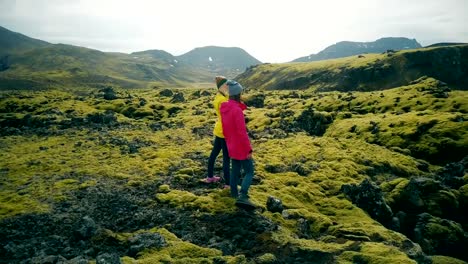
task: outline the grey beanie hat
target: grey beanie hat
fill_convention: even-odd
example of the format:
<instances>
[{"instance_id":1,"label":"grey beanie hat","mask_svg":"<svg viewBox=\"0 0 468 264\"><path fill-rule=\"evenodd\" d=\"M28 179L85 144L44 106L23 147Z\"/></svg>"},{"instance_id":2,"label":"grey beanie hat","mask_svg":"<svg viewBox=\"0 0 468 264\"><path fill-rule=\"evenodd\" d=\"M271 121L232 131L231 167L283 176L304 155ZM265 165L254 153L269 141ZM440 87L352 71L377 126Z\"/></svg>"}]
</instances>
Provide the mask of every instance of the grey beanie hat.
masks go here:
<instances>
[{"instance_id":1,"label":"grey beanie hat","mask_svg":"<svg viewBox=\"0 0 468 264\"><path fill-rule=\"evenodd\" d=\"M226 84L228 85L229 96L230 95L238 95L242 93L243 87L237 82L233 80L228 80Z\"/></svg>"}]
</instances>

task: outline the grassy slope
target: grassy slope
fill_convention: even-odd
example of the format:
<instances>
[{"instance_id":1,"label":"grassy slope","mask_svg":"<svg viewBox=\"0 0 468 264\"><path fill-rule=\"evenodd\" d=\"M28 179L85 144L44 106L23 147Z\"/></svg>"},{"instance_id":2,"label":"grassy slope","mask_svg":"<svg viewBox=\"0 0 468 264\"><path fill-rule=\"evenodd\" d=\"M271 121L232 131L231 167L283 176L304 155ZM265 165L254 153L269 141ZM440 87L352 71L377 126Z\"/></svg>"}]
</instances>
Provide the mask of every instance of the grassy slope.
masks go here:
<instances>
[{"instance_id":1,"label":"grassy slope","mask_svg":"<svg viewBox=\"0 0 468 264\"><path fill-rule=\"evenodd\" d=\"M148 56L137 56L118 53L106 53L95 50L67 45L58 44L36 49L22 54L18 54L11 57L11 68L0 73L3 84L0 88L14 89L19 84L26 82L24 86L48 87L79 86L85 85L93 87L101 85L112 85L131 88L167 85L174 86L182 86L194 81L211 80L207 73L188 66L155 59Z\"/></svg>"},{"instance_id":2,"label":"grassy slope","mask_svg":"<svg viewBox=\"0 0 468 264\"><path fill-rule=\"evenodd\" d=\"M282 227L265 238L272 245L293 245L304 250L318 250L332 253L338 263L352 263L357 259L374 263L416 263L399 249L406 237L385 228L347 200L339 191L343 183L358 183L369 176L380 182L399 177L405 178L429 174L419 169L420 160L410 156L413 147L428 148L447 138L466 150L466 124L457 122L457 116L466 121L468 108L466 92L454 90L447 99L438 99L418 91L417 86L431 86L430 82L373 93L353 93L351 101L346 99L351 94L338 92L316 94L311 91L299 92L300 97L291 96L291 91L266 92L266 108L252 108L246 112L249 130L258 136L253 141L256 175L261 182L251 188L252 200L263 207L269 194L281 199L292 217L286 218L280 214L266 211L260 214ZM156 181L168 183L155 191L151 202L189 211L194 215L231 214L235 208L227 190L218 189L196 190L187 187L192 178L199 179L205 177L205 164L211 148L210 132L215 118L213 111L209 108L210 96L193 96L194 90L183 90L186 98L194 98L186 104L170 104L170 98L160 97L157 90L120 91L121 99L106 101L93 91L71 92L60 91L3 93L0 101L1 119L14 117L21 118L27 114L56 121L66 120L108 110L115 112L119 122L126 124L116 128L95 129L89 128L70 128L62 132L53 126L48 129L57 132L46 136L36 134L4 136L0 138L0 166L1 170L0 215L3 220L13 216L37 212L49 212L54 203L67 200L71 190L84 190L110 178L132 189ZM201 247L180 239L162 226L157 226L149 232L159 232L169 241L168 246L158 250L147 251L135 258L123 257L124 263L153 263L160 261L175 263L202 263L219 257L231 263L246 263L244 255L223 256L221 250ZM292 111L291 117L297 116L309 106L334 115L336 120L322 137L311 137L303 132L291 133L285 138L273 138L264 130L280 128L280 112ZM417 142L406 142L404 134L412 134L420 123L438 120ZM298 238L299 219L306 219L310 224L311 239ZM129 145L111 142L144 142L136 153L129 152ZM153 132L147 125L164 120L168 128ZM379 123L380 133L372 134L369 130L370 120ZM299 164L308 170L305 176L300 176L294 169ZM277 166L282 168L277 174L268 171L267 166ZM180 107L178 114L170 114L168 108ZM207 133L199 135L193 133L194 127ZM371 168L388 168L383 173L376 172ZM131 234L119 233L117 237L124 239ZM351 246L357 241L362 241L357 249ZM358 132L349 132L355 124ZM263 253L277 253L273 248ZM143 98L147 103L140 107Z\"/></svg>"},{"instance_id":3,"label":"grassy slope","mask_svg":"<svg viewBox=\"0 0 468 264\"><path fill-rule=\"evenodd\" d=\"M463 82L463 90L466 85L466 66L459 67L459 64L464 65L468 64L468 45L450 47L418 49L412 50L405 50L390 54L365 54L361 57L357 56L313 62L296 63L264 64L252 67L236 78L248 88L261 90L302 89L314 89L324 91L336 90L343 91L359 90L363 91L380 90L405 85L414 80L425 75L437 78L448 83ZM452 69L450 64L456 67Z\"/></svg>"}]
</instances>

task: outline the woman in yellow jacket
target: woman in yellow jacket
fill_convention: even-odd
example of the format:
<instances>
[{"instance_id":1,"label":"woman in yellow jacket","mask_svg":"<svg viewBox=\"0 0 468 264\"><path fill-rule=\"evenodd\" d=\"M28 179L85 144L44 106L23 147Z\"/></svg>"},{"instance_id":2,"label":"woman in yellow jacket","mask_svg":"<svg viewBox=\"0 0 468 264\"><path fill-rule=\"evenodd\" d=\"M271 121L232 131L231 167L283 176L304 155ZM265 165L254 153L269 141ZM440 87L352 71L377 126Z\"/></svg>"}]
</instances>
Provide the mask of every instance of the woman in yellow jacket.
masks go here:
<instances>
[{"instance_id":1,"label":"woman in yellow jacket","mask_svg":"<svg viewBox=\"0 0 468 264\"><path fill-rule=\"evenodd\" d=\"M218 90L218 91L214 99L213 104L217 116L217 120L214 128L213 133L215 137L211 154L209 158L208 165L208 177L202 180L207 183L217 182L222 179L218 176L213 176L215 161L221 150L223 151L223 170L224 176L225 188L229 188L230 176L230 160L226 143L223 132L222 124L221 122L220 107L222 103L228 101L228 94L227 81L226 77L222 76L217 76L215 80Z\"/></svg>"}]
</instances>

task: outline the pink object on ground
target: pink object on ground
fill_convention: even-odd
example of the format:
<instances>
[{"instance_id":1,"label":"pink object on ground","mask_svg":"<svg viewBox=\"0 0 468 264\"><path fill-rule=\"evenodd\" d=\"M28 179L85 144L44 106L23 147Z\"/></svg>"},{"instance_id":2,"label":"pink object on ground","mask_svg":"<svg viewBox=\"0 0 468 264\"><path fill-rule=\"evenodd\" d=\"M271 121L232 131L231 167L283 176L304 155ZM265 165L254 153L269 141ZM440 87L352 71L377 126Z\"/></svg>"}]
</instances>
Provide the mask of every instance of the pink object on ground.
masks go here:
<instances>
[{"instance_id":1,"label":"pink object on ground","mask_svg":"<svg viewBox=\"0 0 468 264\"><path fill-rule=\"evenodd\" d=\"M208 178L208 177L202 180L203 182L208 183L212 183L219 182L221 178L216 176L211 177L213 178Z\"/></svg>"}]
</instances>

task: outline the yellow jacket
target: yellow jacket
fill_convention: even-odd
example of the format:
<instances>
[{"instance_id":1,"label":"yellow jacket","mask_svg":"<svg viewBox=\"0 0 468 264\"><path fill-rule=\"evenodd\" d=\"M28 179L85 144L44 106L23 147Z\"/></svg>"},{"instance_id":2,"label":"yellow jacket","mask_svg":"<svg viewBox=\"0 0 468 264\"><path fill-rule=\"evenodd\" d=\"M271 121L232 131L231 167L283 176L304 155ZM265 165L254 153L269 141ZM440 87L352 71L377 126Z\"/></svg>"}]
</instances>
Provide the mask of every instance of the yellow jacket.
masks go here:
<instances>
[{"instance_id":1,"label":"yellow jacket","mask_svg":"<svg viewBox=\"0 0 468 264\"><path fill-rule=\"evenodd\" d=\"M221 138L224 138L223 130L222 127L220 111L220 107L222 103L228 101L228 98L220 93L218 92L215 97L213 101L213 105L216 112L217 118L217 119L213 132L214 135Z\"/></svg>"}]
</instances>

